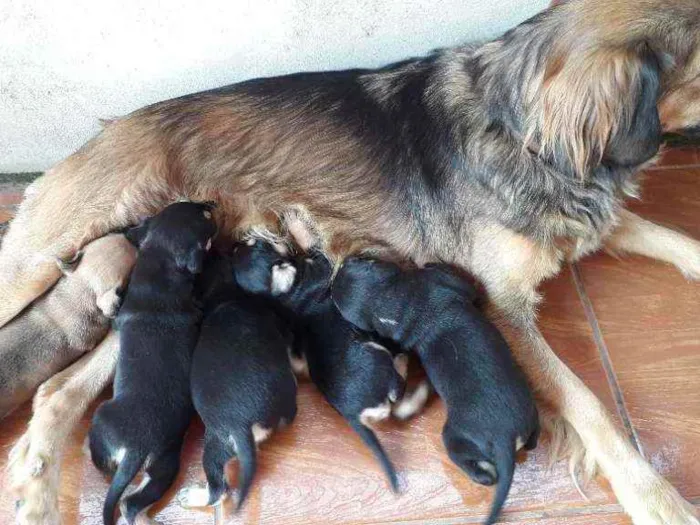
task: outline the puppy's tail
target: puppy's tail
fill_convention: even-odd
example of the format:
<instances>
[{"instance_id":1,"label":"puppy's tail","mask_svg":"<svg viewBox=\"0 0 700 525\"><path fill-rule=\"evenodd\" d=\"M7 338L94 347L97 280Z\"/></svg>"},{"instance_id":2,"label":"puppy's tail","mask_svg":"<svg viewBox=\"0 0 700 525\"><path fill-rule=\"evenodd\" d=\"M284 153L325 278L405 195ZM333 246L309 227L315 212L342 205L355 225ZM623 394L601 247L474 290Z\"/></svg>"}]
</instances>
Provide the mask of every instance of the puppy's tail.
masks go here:
<instances>
[{"instance_id":1,"label":"puppy's tail","mask_svg":"<svg viewBox=\"0 0 700 525\"><path fill-rule=\"evenodd\" d=\"M498 517L509 493L512 483L515 467L515 444L512 442L507 442L496 447L496 452L495 465L498 475L497 485L494 499L490 513L484 525L492 525Z\"/></svg>"},{"instance_id":2,"label":"puppy's tail","mask_svg":"<svg viewBox=\"0 0 700 525\"><path fill-rule=\"evenodd\" d=\"M145 459L136 454L131 454L127 453L121 461L116 471L106 496L103 511L103 519L104 525L114 525L115 521L115 510L123 493L133 479L138 473L145 460Z\"/></svg>"},{"instance_id":3,"label":"puppy's tail","mask_svg":"<svg viewBox=\"0 0 700 525\"><path fill-rule=\"evenodd\" d=\"M246 432L241 434L236 438L236 450L239 463L239 497L236 510L239 511L242 507L248 495L257 468L256 455L256 447L253 435L251 429Z\"/></svg>"},{"instance_id":4,"label":"puppy's tail","mask_svg":"<svg viewBox=\"0 0 700 525\"><path fill-rule=\"evenodd\" d=\"M392 489L395 493L399 491L398 480L395 469L392 463L372 429L368 428L359 421L351 421L351 426L376 457L380 463L388 478Z\"/></svg>"}]
</instances>

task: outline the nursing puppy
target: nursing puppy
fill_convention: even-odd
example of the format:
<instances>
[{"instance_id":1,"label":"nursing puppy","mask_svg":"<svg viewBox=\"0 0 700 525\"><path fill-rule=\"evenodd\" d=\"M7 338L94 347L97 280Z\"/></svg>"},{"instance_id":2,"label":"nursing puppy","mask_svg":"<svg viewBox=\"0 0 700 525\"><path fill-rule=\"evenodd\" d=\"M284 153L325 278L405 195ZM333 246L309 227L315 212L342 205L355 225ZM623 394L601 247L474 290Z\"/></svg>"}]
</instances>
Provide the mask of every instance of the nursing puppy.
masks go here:
<instances>
[{"instance_id":1,"label":"nursing puppy","mask_svg":"<svg viewBox=\"0 0 700 525\"><path fill-rule=\"evenodd\" d=\"M179 493L179 502L186 507L210 505L220 503L229 488L224 469L230 459L237 457L240 463L238 510L242 507L250 490L256 469L256 445L269 437L273 430L292 422L296 414L296 380L292 371L288 353L292 343L292 334L287 321L275 311L268 300L246 294L235 282L230 259L218 255L209 261L200 284L205 314L198 342L192 358L191 385L193 402L206 427L204 442L203 464L209 489L185 488Z\"/></svg>"},{"instance_id":2,"label":"nursing puppy","mask_svg":"<svg viewBox=\"0 0 700 525\"><path fill-rule=\"evenodd\" d=\"M301 353L305 359L311 379L329 402L350 424L380 462L394 490L399 488L394 467L370 426L372 422L387 419L391 414L391 406L404 394L406 369L406 356L402 354L393 356L391 352L368 334L362 334L342 317L333 304L330 293L330 284L333 268L329 260L316 250L297 258L285 257L267 241L251 239L248 244L236 246L234 254L235 276L240 285L248 291L273 297L292 315L301 341Z\"/></svg>"},{"instance_id":3,"label":"nursing puppy","mask_svg":"<svg viewBox=\"0 0 700 525\"><path fill-rule=\"evenodd\" d=\"M361 329L378 333L417 353L430 381L447 406L447 420L443 428L443 441L451 460L478 483L486 485L498 484L492 509L486 523L494 523L505 501L513 478L516 451L523 446L530 450L536 446L539 432L538 414L523 374L512 359L509 348L500 333L473 304L476 294L472 286L447 266L437 265L405 272L391 263L352 258L345 261L333 283L332 296L343 317Z\"/></svg>"},{"instance_id":4,"label":"nursing puppy","mask_svg":"<svg viewBox=\"0 0 700 525\"><path fill-rule=\"evenodd\" d=\"M40 384L95 347L105 336L109 328L110 318L115 317L120 301L120 294L126 283L136 257L136 251L123 235L113 234L96 240L86 246L73 263L56 262L64 275L51 290L28 307L22 314L0 329L0 419L29 399Z\"/></svg>"},{"instance_id":5,"label":"nursing puppy","mask_svg":"<svg viewBox=\"0 0 700 525\"><path fill-rule=\"evenodd\" d=\"M169 206L156 216L128 232L128 236L139 246L139 255L124 302L116 321L120 342L120 351L114 383L114 397L100 406L94 416L89 435L93 462L101 471L114 475L104 506L103 517L105 525L113 525L115 507L125 489L143 466L146 472L143 484L125 499L121 512L131 525L141 511L162 497L178 473L181 443L194 412L190 396L189 380L191 355L197 341L201 312L193 297L195 275L201 272L206 252L209 248L216 229L211 217L211 207L207 204L180 202Z\"/></svg>"}]
</instances>

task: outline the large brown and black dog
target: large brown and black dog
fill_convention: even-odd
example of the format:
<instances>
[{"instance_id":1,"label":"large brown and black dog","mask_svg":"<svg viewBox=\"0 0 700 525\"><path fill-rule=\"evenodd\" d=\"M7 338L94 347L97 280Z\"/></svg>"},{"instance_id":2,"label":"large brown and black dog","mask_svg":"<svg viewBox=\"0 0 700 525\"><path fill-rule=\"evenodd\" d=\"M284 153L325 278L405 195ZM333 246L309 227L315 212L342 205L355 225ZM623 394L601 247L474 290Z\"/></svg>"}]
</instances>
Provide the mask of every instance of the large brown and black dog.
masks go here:
<instances>
[{"instance_id":1,"label":"large brown and black dog","mask_svg":"<svg viewBox=\"0 0 700 525\"><path fill-rule=\"evenodd\" d=\"M366 248L384 248L419 263L440 260L462 266L484 283L495 306L514 324L521 339L517 356L543 400L556 411L610 481L620 501L637 524L697 524L693 508L650 467L615 426L600 402L551 350L536 327L537 285L558 272L562 264L601 248L643 254L675 264L687 277L700 278L700 242L640 219L624 209L625 198L636 194L638 171L656 156L663 132L700 126L700 3L696 0L574 0L543 12L490 43L447 50L380 69L303 74L251 81L152 105L109 124L103 132L31 186L0 250L0 325L9 320L60 277L53 256L69 258L86 242L155 212L178 197L219 202L218 222L224 233L268 222L291 207L305 207L324 237L326 250L337 257Z\"/></svg>"}]
</instances>

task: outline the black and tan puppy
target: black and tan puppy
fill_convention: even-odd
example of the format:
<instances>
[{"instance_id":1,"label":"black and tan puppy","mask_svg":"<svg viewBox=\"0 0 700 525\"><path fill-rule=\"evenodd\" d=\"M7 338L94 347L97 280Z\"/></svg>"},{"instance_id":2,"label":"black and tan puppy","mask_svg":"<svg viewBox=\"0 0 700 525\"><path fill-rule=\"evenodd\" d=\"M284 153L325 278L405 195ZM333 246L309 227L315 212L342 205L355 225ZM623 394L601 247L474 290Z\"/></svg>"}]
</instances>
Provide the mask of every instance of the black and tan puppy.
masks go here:
<instances>
[{"instance_id":1,"label":"black and tan puppy","mask_svg":"<svg viewBox=\"0 0 700 525\"><path fill-rule=\"evenodd\" d=\"M495 499L486 524L495 521L507 497L514 473L516 451L524 446L528 449L536 447L539 430L538 414L523 374L513 360L506 342L500 333L473 304L476 294L474 288L447 266L435 265L406 272L391 263L352 258L345 261L334 281L332 289L333 300L345 318L361 329L376 332L417 353L429 379L447 407L447 420L443 429L443 441L450 459L478 483L488 485L498 482Z\"/></svg>"},{"instance_id":2,"label":"black and tan puppy","mask_svg":"<svg viewBox=\"0 0 700 525\"><path fill-rule=\"evenodd\" d=\"M370 426L373 422L386 419L391 415L391 405L403 395L405 384L406 356L402 354L394 355L369 334L362 333L344 319L336 309L331 299L330 286L333 268L329 260L316 250L303 257L284 257L268 241L251 239L248 243L237 246L234 253L235 273L239 284L248 291L274 297L292 316L301 343L298 348L305 359L310 377L331 405L347 420L380 462L394 490L399 487L394 467Z\"/></svg>"},{"instance_id":3,"label":"black and tan puppy","mask_svg":"<svg viewBox=\"0 0 700 525\"><path fill-rule=\"evenodd\" d=\"M267 438L276 429L292 422L296 414L296 381L289 360L289 349L293 342L291 329L286 320L273 309L271 302L263 298L247 294L235 283L230 259L220 255L209 259L199 285L205 311L199 339L193 355L191 375L191 391L195 407L205 425L203 464L209 488L184 488L179 495L179 501L185 508L218 504L229 490L224 468L230 459L237 457L240 464L238 509L245 503L256 469L256 445Z\"/></svg>"},{"instance_id":4,"label":"black and tan puppy","mask_svg":"<svg viewBox=\"0 0 700 525\"><path fill-rule=\"evenodd\" d=\"M147 471L142 485L125 499L121 512L131 525L140 512L162 497L178 473L181 443L194 412L190 396L189 378L192 352L197 342L201 312L193 297L195 275L201 272L205 256L216 230L209 204L182 202L171 205L126 235L139 246L139 255L123 304L116 321L121 346L114 383L114 397L100 406L94 416L89 436L93 462L101 471L114 475L104 506L103 520L106 525L113 525L115 508L123 492L142 467Z\"/></svg>"}]
</instances>

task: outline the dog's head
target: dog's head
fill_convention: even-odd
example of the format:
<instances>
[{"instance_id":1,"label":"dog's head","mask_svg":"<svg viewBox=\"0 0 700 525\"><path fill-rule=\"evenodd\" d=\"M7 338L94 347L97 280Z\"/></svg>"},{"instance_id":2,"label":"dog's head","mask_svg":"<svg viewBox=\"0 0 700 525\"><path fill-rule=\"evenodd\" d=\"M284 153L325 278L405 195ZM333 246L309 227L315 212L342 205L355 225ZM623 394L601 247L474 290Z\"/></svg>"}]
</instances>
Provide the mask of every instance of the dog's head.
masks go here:
<instances>
[{"instance_id":1,"label":"dog's head","mask_svg":"<svg viewBox=\"0 0 700 525\"><path fill-rule=\"evenodd\" d=\"M296 282L297 269L291 257L289 257L287 247L279 243L274 243L254 235L251 235L245 240L236 244L233 249L232 261L235 278L239 286L250 293L271 296L276 296L289 292Z\"/></svg>"},{"instance_id":2,"label":"dog's head","mask_svg":"<svg viewBox=\"0 0 700 525\"><path fill-rule=\"evenodd\" d=\"M207 251L211 248L213 238L217 230L212 213L215 207L212 203L178 202L168 206L158 214L144 221L139 225L130 229L126 233L127 238L141 250L153 249L160 249L172 254L179 269L195 274L201 273Z\"/></svg>"},{"instance_id":3,"label":"dog's head","mask_svg":"<svg viewBox=\"0 0 700 525\"><path fill-rule=\"evenodd\" d=\"M624 0L580 0L563 3L518 28L523 35L542 49L536 53L517 43L530 57L541 56L530 84L524 87L524 104L526 116L526 140L530 149L561 167L566 166L582 178L598 166L637 167L656 156L662 139L662 132L685 132L700 129L700 4L695 0L652 0L641 3Z\"/></svg>"},{"instance_id":4,"label":"dog's head","mask_svg":"<svg viewBox=\"0 0 700 525\"><path fill-rule=\"evenodd\" d=\"M401 276L401 268L393 263L371 259L356 257L351 257L344 261L332 283L332 296L334 303L345 319L359 328L368 331L374 331L374 314L373 302L384 287Z\"/></svg>"},{"instance_id":5,"label":"dog's head","mask_svg":"<svg viewBox=\"0 0 700 525\"><path fill-rule=\"evenodd\" d=\"M76 256L72 261L57 261L60 269L69 280L78 280L87 284L94 294L99 308L107 317L114 317L118 309L132 269L136 259L136 250L123 234L110 234L89 243Z\"/></svg>"}]
</instances>

